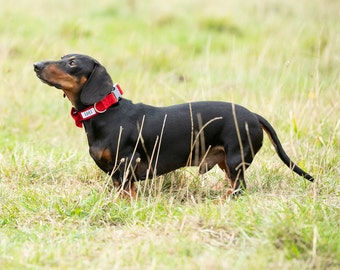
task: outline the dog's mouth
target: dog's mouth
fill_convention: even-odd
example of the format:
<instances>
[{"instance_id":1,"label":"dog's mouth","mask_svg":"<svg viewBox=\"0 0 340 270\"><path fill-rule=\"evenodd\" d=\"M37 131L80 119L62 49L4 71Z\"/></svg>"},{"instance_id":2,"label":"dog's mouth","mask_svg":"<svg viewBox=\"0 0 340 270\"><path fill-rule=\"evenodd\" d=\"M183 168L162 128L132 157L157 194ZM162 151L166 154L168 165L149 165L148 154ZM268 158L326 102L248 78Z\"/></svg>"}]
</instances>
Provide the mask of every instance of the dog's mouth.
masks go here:
<instances>
[{"instance_id":1,"label":"dog's mouth","mask_svg":"<svg viewBox=\"0 0 340 270\"><path fill-rule=\"evenodd\" d=\"M62 89L62 88L61 84L56 83L52 82L49 81L42 77L41 74L40 75L37 71L36 73L37 77L44 83L50 86L54 87L58 89Z\"/></svg>"}]
</instances>

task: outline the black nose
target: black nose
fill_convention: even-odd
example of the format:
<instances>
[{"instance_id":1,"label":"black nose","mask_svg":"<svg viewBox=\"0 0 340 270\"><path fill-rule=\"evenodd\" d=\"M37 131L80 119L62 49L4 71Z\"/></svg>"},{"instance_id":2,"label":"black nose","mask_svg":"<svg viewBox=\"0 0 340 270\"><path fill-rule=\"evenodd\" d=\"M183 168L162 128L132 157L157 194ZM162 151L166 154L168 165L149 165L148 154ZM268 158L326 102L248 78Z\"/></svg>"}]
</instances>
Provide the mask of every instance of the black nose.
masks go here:
<instances>
[{"instance_id":1,"label":"black nose","mask_svg":"<svg viewBox=\"0 0 340 270\"><path fill-rule=\"evenodd\" d=\"M37 71L41 71L44 67L44 63L42 62L37 62L33 64L34 68L34 71L39 72Z\"/></svg>"}]
</instances>

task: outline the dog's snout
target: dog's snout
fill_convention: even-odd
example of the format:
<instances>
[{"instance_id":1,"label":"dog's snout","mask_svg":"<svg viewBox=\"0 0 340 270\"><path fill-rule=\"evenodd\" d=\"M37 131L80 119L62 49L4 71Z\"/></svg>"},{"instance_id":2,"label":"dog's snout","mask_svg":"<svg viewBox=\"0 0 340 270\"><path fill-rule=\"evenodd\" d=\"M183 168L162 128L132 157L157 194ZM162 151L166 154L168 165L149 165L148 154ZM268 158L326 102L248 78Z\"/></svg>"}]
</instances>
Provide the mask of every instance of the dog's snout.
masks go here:
<instances>
[{"instance_id":1,"label":"dog's snout","mask_svg":"<svg viewBox=\"0 0 340 270\"><path fill-rule=\"evenodd\" d=\"M34 67L34 71L39 72L37 71L41 71L44 67L45 66L43 62L37 62L33 64Z\"/></svg>"}]
</instances>

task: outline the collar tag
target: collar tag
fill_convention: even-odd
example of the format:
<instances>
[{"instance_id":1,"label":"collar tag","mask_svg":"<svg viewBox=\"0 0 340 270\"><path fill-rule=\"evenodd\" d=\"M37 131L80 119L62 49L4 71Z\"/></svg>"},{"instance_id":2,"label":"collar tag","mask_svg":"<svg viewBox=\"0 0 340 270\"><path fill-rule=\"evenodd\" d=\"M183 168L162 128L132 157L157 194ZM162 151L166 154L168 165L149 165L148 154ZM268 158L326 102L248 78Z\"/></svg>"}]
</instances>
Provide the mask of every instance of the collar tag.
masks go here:
<instances>
[{"instance_id":1,"label":"collar tag","mask_svg":"<svg viewBox=\"0 0 340 270\"><path fill-rule=\"evenodd\" d=\"M93 107L89 109L81 112L80 113L83 118L83 120L85 120L90 117L96 115L97 113L94 108L95 107Z\"/></svg>"}]
</instances>

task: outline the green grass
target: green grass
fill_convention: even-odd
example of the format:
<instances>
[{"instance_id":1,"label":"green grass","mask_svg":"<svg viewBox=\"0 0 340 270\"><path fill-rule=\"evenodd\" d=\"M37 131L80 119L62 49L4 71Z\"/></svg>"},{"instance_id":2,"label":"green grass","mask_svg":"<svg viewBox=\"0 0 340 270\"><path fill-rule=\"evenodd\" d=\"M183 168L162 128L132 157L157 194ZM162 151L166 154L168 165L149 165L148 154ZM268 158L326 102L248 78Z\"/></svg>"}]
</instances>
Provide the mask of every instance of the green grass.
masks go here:
<instances>
[{"instance_id":1,"label":"green grass","mask_svg":"<svg viewBox=\"0 0 340 270\"><path fill-rule=\"evenodd\" d=\"M0 0L0 204L0 269L340 269L340 259L340 123L340 39L339 2L335 1L296 1L252 0L246 1L198 0L172 1L165 5L159 1L35 1L21 0L14 2ZM70 105L61 92L41 83L34 74L32 65L35 61L58 58L70 51L89 54L101 61L124 90L126 98L158 106L197 100L219 100L239 103L264 116L272 123L291 158L316 178L315 184L311 184L290 172L275 155L268 138L247 173L248 193L237 200L217 201L222 192L213 188L224 180L218 169L199 177L196 169L184 169L140 184L138 202L114 201L116 194L106 188L110 180L97 168L89 156L84 131L76 128L69 114Z\"/></svg>"}]
</instances>

